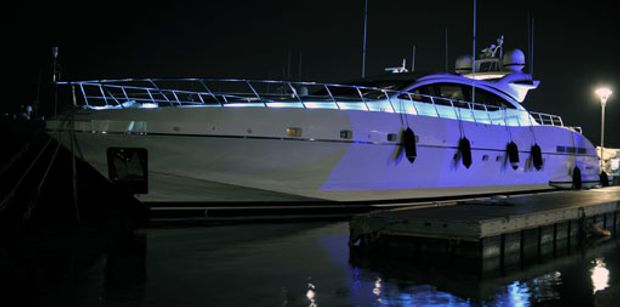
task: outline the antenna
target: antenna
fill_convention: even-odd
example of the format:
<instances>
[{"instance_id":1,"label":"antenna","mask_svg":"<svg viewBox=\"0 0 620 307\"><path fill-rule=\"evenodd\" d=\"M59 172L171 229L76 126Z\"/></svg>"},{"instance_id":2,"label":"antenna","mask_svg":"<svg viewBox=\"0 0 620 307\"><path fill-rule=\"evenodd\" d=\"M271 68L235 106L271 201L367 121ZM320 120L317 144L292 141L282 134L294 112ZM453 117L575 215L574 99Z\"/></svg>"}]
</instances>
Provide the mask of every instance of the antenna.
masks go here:
<instances>
[{"instance_id":1,"label":"antenna","mask_svg":"<svg viewBox=\"0 0 620 307\"><path fill-rule=\"evenodd\" d=\"M472 60L472 104L475 100L475 81L476 59L476 18L477 1L473 0L473 39Z\"/></svg>"},{"instance_id":2,"label":"antenna","mask_svg":"<svg viewBox=\"0 0 620 307\"><path fill-rule=\"evenodd\" d=\"M367 27L367 18L368 4L368 0L365 0L364 13L364 20L363 39L362 60L362 78L365 78L366 58L366 47Z\"/></svg>"},{"instance_id":3,"label":"antenna","mask_svg":"<svg viewBox=\"0 0 620 307\"><path fill-rule=\"evenodd\" d=\"M445 30L445 66L444 68L447 73L449 70L448 65L448 28L446 25Z\"/></svg>"},{"instance_id":4,"label":"antenna","mask_svg":"<svg viewBox=\"0 0 620 307\"><path fill-rule=\"evenodd\" d=\"M291 78L291 63L292 55L290 49L287 54L287 62L286 71L286 75L285 79L288 80L292 79Z\"/></svg>"},{"instance_id":5,"label":"antenna","mask_svg":"<svg viewBox=\"0 0 620 307\"><path fill-rule=\"evenodd\" d=\"M530 47L531 45L530 56L530 74L533 80L534 70L534 40L535 34L534 23L535 21L533 17L532 16L531 23L531 36L530 41L531 39Z\"/></svg>"},{"instance_id":6,"label":"antenna","mask_svg":"<svg viewBox=\"0 0 620 307\"><path fill-rule=\"evenodd\" d=\"M58 115L57 114L57 108L58 94L56 82L59 80L60 76L60 68L58 63L59 51L59 47L55 45L52 49L53 62L52 65L53 65L52 70L53 71L52 80L54 91L54 116Z\"/></svg>"},{"instance_id":7,"label":"antenna","mask_svg":"<svg viewBox=\"0 0 620 307\"><path fill-rule=\"evenodd\" d=\"M302 59L303 54L301 50L299 52L298 74L298 80L301 81L302 79L302 63L303 57Z\"/></svg>"},{"instance_id":8,"label":"antenna","mask_svg":"<svg viewBox=\"0 0 620 307\"><path fill-rule=\"evenodd\" d=\"M414 72L415 70L415 66L416 50L416 45L414 44L412 48L412 55L411 68L411 72Z\"/></svg>"}]
</instances>

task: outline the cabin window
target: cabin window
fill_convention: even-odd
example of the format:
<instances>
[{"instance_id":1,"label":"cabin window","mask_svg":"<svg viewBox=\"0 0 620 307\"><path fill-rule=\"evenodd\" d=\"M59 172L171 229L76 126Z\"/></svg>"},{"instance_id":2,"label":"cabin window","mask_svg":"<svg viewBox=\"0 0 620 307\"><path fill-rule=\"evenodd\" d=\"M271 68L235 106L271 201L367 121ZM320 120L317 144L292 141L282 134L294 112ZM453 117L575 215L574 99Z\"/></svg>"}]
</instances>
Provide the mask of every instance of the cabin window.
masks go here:
<instances>
[{"instance_id":1,"label":"cabin window","mask_svg":"<svg viewBox=\"0 0 620 307\"><path fill-rule=\"evenodd\" d=\"M287 137L301 137L302 135L302 129L297 127L290 127L286 129L286 133Z\"/></svg>"},{"instance_id":2,"label":"cabin window","mask_svg":"<svg viewBox=\"0 0 620 307\"><path fill-rule=\"evenodd\" d=\"M397 134L393 133L389 133L387 136L387 140L391 142L393 142L397 141Z\"/></svg>"},{"instance_id":3,"label":"cabin window","mask_svg":"<svg viewBox=\"0 0 620 307\"><path fill-rule=\"evenodd\" d=\"M458 84L451 84L448 83L444 84L438 84L438 88L440 96L440 97L445 98L460 100L464 100L464 96L462 87Z\"/></svg>"},{"instance_id":4,"label":"cabin window","mask_svg":"<svg viewBox=\"0 0 620 307\"><path fill-rule=\"evenodd\" d=\"M343 139L352 139L353 135L353 132L350 130L341 130L340 133L340 138Z\"/></svg>"}]
</instances>

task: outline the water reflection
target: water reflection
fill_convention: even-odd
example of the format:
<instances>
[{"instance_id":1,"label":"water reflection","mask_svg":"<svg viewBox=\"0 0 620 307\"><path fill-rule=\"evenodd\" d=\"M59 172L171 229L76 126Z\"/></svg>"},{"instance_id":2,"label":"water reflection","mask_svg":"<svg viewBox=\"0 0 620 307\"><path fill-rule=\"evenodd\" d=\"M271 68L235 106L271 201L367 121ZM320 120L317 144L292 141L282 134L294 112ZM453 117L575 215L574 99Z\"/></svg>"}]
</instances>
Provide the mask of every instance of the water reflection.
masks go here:
<instances>
[{"instance_id":1,"label":"water reflection","mask_svg":"<svg viewBox=\"0 0 620 307\"><path fill-rule=\"evenodd\" d=\"M316 288L314 284L310 283L308 283L307 287L306 298L308 299L309 303L308 307L316 307L318 306L315 299L316 295L315 288Z\"/></svg>"},{"instance_id":2,"label":"water reflection","mask_svg":"<svg viewBox=\"0 0 620 307\"><path fill-rule=\"evenodd\" d=\"M450 293L438 290L435 286L429 285L411 285L407 286L399 285L389 285L386 284L381 297L378 301L380 305L393 306L467 306L471 305L470 299L464 299Z\"/></svg>"},{"instance_id":3,"label":"water reflection","mask_svg":"<svg viewBox=\"0 0 620 307\"><path fill-rule=\"evenodd\" d=\"M34 286L60 294L53 297L35 297L21 305L55 305L75 301L81 306L92 305L120 306L131 305L168 306L308 306L312 307L325 306L405 306L412 305L435 306L449 305L456 306L522 306L542 304L616 306L615 296L603 295L616 291L618 284L609 276L612 269L619 266L620 243L608 244L591 248L586 252L563 256L544 262L483 276L475 275L460 262L444 261L434 265L422 258L393 259L386 257L355 256L347 252L347 228L345 223L306 231L309 224L255 225L182 229L164 229L150 230L147 235L129 237L113 248L93 250L88 237L76 244L74 250L58 243L47 246L48 254L33 246L20 253L32 258L21 274L2 275L2 251L0 247L0 285L5 275L14 283L32 275L33 279L19 285L28 290ZM12 272L17 272L18 261L13 261ZM51 254L48 248L57 247ZM80 299L73 297L79 292ZM29 260L23 256L21 262ZM304 229L297 232L289 230Z\"/></svg>"},{"instance_id":4,"label":"water reflection","mask_svg":"<svg viewBox=\"0 0 620 307\"><path fill-rule=\"evenodd\" d=\"M527 283L523 283L516 281L508 285L508 305L515 306L524 306L529 304L530 294L529 287L528 289Z\"/></svg>"},{"instance_id":5,"label":"water reflection","mask_svg":"<svg viewBox=\"0 0 620 307\"><path fill-rule=\"evenodd\" d=\"M606 264L602 258L597 258L593 261L594 267L590 270L591 274L591 278L593 289L593 293L596 293L597 291L601 291L609 287L609 271L606 267Z\"/></svg>"},{"instance_id":6,"label":"water reflection","mask_svg":"<svg viewBox=\"0 0 620 307\"><path fill-rule=\"evenodd\" d=\"M555 271L532 279L529 283L531 290L533 298L536 302L540 302L558 299L561 298L556 288L562 284L562 275L559 271Z\"/></svg>"},{"instance_id":7,"label":"water reflection","mask_svg":"<svg viewBox=\"0 0 620 307\"><path fill-rule=\"evenodd\" d=\"M380 303L382 302L381 300L381 296L382 290L381 292L382 284L382 280L378 275L376 278L375 285L372 291L372 292L376 297L376 301Z\"/></svg>"},{"instance_id":8,"label":"water reflection","mask_svg":"<svg viewBox=\"0 0 620 307\"><path fill-rule=\"evenodd\" d=\"M555 300L561 298L556 288L562 284L561 273L558 271L554 271L531 279L526 281L514 281L509 284L495 296L494 301L488 303L495 305L522 306L528 306L531 302L540 303Z\"/></svg>"}]
</instances>

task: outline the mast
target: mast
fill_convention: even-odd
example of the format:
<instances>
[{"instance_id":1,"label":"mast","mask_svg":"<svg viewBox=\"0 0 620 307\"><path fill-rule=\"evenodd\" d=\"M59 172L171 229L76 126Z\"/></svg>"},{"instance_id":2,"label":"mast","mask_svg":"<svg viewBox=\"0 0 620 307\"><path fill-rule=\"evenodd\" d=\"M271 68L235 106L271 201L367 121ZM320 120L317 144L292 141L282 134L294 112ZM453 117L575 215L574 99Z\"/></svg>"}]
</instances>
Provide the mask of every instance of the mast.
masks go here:
<instances>
[{"instance_id":1,"label":"mast","mask_svg":"<svg viewBox=\"0 0 620 307\"><path fill-rule=\"evenodd\" d=\"M365 78L366 62L366 47L367 27L367 16L368 0L365 0L364 13L364 21L363 38L362 59L362 78Z\"/></svg>"},{"instance_id":2,"label":"mast","mask_svg":"<svg viewBox=\"0 0 620 307\"><path fill-rule=\"evenodd\" d=\"M415 65L416 49L416 45L414 44L412 48L412 55L411 68L411 72L414 72L415 70Z\"/></svg>"}]
</instances>

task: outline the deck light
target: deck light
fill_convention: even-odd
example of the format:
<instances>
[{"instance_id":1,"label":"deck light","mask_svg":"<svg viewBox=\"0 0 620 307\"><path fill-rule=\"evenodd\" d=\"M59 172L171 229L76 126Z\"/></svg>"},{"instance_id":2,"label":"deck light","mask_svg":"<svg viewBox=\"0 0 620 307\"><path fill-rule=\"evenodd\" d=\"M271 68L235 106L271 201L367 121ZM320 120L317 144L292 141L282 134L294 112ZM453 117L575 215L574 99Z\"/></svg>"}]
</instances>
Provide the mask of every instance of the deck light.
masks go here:
<instances>
[{"instance_id":1,"label":"deck light","mask_svg":"<svg viewBox=\"0 0 620 307\"><path fill-rule=\"evenodd\" d=\"M608 99L612 94L612 90L606 87L602 87L595 90L596 95L600 98L601 104L601 145L600 156L601 170L601 174L605 174L604 173L603 169L604 165L603 155L604 151L604 134L605 112L605 107Z\"/></svg>"}]
</instances>

